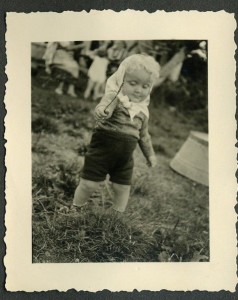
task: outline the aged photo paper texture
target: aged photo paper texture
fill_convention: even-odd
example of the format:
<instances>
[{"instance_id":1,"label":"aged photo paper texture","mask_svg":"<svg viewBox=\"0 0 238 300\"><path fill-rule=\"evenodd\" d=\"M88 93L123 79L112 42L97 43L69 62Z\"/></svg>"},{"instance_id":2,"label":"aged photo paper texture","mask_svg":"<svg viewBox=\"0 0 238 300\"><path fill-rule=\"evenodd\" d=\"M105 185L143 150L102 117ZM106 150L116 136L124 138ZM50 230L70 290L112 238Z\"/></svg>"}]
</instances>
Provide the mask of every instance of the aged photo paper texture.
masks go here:
<instances>
[{"instance_id":1,"label":"aged photo paper texture","mask_svg":"<svg viewBox=\"0 0 238 300\"><path fill-rule=\"evenodd\" d=\"M84 12L42 13L8 13L6 18L7 26L6 38L7 60L6 73L8 77L5 100L7 114L5 119L6 159L6 234L5 241L7 249L4 261L6 269L6 289L10 291L42 291L53 290L66 291L71 288L93 292L105 289L112 291L126 291L141 290L159 291L163 289L174 291L185 291L200 290L215 291L224 290L235 291L237 281L236 274L236 235L235 228L236 216L234 208L236 201L236 164L235 137L236 129L235 112L236 108L235 77L235 52L234 33L236 26L234 15L223 12L199 12L193 11L168 13L159 11L152 13L129 10L122 12L92 10L90 13ZM209 210L210 262L130 263L32 263L32 219L31 118L31 42L60 41L119 40L174 40L206 40L208 44L208 91L209 133Z\"/></svg>"}]
</instances>

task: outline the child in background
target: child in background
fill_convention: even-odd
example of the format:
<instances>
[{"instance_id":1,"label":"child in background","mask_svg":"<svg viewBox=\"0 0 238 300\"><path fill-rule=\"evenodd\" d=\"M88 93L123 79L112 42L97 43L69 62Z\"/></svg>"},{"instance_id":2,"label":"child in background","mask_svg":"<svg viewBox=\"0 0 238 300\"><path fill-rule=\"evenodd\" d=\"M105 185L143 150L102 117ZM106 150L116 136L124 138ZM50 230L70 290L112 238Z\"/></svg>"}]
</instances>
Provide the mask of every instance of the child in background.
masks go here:
<instances>
[{"instance_id":1,"label":"child in background","mask_svg":"<svg viewBox=\"0 0 238 300\"><path fill-rule=\"evenodd\" d=\"M126 45L125 41L119 40L115 41L114 41L112 46L108 49L108 56L109 62L107 72L107 77L110 77L118 68L120 64L126 57L128 53L127 52Z\"/></svg>"},{"instance_id":2,"label":"child in background","mask_svg":"<svg viewBox=\"0 0 238 300\"><path fill-rule=\"evenodd\" d=\"M108 52L104 49L99 49L94 52L91 52L87 54L93 59L93 61L88 71L88 77L89 77L86 89L84 93L84 98L87 99L90 97L91 93L93 93L93 100L97 100L102 94L101 95L101 90L103 90L106 80L106 72L108 64L107 53Z\"/></svg>"},{"instance_id":3,"label":"child in background","mask_svg":"<svg viewBox=\"0 0 238 300\"><path fill-rule=\"evenodd\" d=\"M133 169L133 152L138 142L149 166L154 167L156 164L156 159L148 129L148 123L149 115L148 106L150 98L150 94L155 80L159 75L159 64L151 57L146 55L136 54L125 59L120 65L117 71L107 80L105 94L100 102L95 109L95 116L97 123L87 152L85 158L85 162L80 182L75 192L73 202L73 206L80 207L84 206L92 193L99 187L100 182L104 181L107 174L109 174L114 194L114 200L113 209L119 212L124 212L128 203Z\"/></svg>"},{"instance_id":4,"label":"child in background","mask_svg":"<svg viewBox=\"0 0 238 300\"><path fill-rule=\"evenodd\" d=\"M49 42L47 45L46 51L43 57L45 61L46 69L45 69L48 74L52 73L51 67L55 67L55 68L63 70L68 73L70 77L68 87L67 94L72 97L76 98L77 96L75 92L75 85L79 78L79 67L78 63L74 60L74 51L75 51L83 47L81 44L75 45L74 42ZM62 95L64 86L67 80L61 80L58 86L55 91L58 95Z\"/></svg>"}]
</instances>

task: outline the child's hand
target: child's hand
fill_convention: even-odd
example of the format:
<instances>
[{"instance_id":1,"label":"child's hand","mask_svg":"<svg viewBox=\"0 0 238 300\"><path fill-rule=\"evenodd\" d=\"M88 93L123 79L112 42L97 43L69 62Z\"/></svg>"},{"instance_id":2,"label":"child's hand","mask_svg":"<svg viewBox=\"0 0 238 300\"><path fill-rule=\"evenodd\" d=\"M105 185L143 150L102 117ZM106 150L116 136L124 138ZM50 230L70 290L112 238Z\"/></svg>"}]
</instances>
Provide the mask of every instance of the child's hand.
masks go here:
<instances>
[{"instance_id":1,"label":"child's hand","mask_svg":"<svg viewBox=\"0 0 238 300\"><path fill-rule=\"evenodd\" d=\"M104 105L96 107L95 112L95 116L96 120L100 120L107 119L110 117L109 112L108 110L105 110L105 106Z\"/></svg>"},{"instance_id":2,"label":"child's hand","mask_svg":"<svg viewBox=\"0 0 238 300\"><path fill-rule=\"evenodd\" d=\"M150 156L148 159L148 166L153 168L154 167L156 166L157 162L156 156L152 155L154 156Z\"/></svg>"}]
</instances>

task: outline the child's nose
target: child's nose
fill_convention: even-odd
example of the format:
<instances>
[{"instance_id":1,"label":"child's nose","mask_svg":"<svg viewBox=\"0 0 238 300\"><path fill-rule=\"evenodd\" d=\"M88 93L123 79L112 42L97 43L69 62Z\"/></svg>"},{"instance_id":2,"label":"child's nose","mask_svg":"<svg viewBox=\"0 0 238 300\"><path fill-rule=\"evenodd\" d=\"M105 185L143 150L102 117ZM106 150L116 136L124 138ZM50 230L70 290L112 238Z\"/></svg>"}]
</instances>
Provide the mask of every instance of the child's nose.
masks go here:
<instances>
[{"instance_id":1,"label":"child's nose","mask_svg":"<svg viewBox=\"0 0 238 300\"><path fill-rule=\"evenodd\" d=\"M138 85L137 87L136 85L136 90L135 91L139 93L142 91L142 87Z\"/></svg>"}]
</instances>

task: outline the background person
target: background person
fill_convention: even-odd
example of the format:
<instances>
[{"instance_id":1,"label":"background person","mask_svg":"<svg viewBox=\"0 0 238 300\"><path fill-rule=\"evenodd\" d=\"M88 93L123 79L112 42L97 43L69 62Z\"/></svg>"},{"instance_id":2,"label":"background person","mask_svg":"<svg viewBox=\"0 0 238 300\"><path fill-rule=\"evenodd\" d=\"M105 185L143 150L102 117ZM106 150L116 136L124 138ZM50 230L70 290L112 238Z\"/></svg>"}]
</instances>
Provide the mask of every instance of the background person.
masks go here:
<instances>
[{"instance_id":1,"label":"background person","mask_svg":"<svg viewBox=\"0 0 238 300\"><path fill-rule=\"evenodd\" d=\"M46 51L43 57L45 61L46 71L50 75L52 71L52 67L66 71L69 75L70 78L67 80L61 80L58 86L55 90L56 94L62 95L63 93L64 84L68 81L69 83L68 87L67 94L73 97L77 97L75 91L75 87L74 82L78 80L79 76L79 69L80 69L78 64L74 58L74 50L75 50L84 46L81 44L75 45L74 42L49 42L47 45Z\"/></svg>"}]
</instances>

